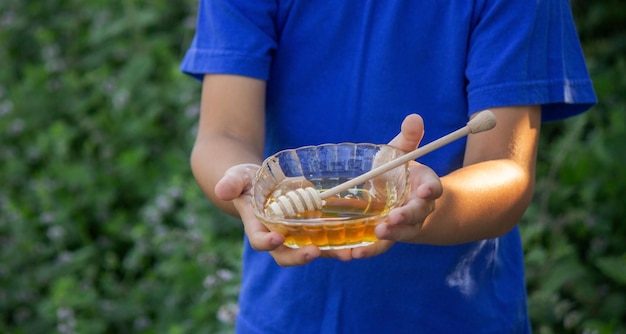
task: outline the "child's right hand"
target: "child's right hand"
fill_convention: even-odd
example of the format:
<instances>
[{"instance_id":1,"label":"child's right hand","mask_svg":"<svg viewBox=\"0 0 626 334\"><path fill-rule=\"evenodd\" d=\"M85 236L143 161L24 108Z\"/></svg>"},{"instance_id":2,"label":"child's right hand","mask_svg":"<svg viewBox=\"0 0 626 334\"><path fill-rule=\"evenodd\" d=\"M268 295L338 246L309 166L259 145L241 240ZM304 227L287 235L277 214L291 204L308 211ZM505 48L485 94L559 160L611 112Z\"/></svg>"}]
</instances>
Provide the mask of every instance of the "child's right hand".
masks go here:
<instances>
[{"instance_id":1,"label":"child's right hand","mask_svg":"<svg viewBox=\"0 0 626 334\"><path fill-rule=\"evenodd\" d=\"M252 182L256 172L261 167L253 164L242 164L231 167L218 182L215 187L215 193L218 198L225 201L232 201L244 225L244 230L248 238L251 247L258 251L269 251L279 266L289 266L304 265L321 256L322 253L318 247L311 245L298 249L292 249L283 245L284 240L284 236L275 232L271 232L256 218L252 204Z\"/></svg>"}]
</instances>

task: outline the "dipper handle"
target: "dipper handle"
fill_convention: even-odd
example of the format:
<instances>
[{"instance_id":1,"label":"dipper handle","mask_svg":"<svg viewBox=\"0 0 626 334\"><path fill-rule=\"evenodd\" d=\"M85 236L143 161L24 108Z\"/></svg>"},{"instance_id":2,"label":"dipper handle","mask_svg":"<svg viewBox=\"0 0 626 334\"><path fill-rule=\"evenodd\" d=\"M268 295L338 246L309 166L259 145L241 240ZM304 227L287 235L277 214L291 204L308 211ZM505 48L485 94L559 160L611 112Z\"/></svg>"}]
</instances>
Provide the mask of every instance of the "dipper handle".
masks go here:
<instances>
[{"instance_id":1,"label":"dipper handle","mask_svg":"<svg viewBox=\"0 0 626 334\"><path fill-rule=\"evenodd\" d=\"M494 114L488 109L477 114L463 127L402 156L388 162L352 179L327 190L319 194L321 199L325 199L338 193L345 191L370 179L380 175L388 171L420 157L437 149L461 138L471 133L474 134L492 129L496 124L496 119Z\"/></svg>"}]
</instances>

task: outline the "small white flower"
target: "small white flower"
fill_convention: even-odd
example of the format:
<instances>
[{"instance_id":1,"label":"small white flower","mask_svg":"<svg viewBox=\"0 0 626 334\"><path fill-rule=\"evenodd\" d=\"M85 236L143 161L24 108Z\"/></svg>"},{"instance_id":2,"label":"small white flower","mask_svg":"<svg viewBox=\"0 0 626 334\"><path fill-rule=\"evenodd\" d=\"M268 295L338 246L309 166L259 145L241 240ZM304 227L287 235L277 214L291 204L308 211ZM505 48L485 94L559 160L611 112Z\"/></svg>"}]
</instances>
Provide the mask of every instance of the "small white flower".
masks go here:
<instances>
[{"instance_id":1,"label":"small white flower","mask_svg":"<svg viewBox=\"0 0 626 334\"><path fill-rule=\"evenodd\" d=\"M218 282L217 276L209 275L204 279L203 284L203 286L208 289L214 287Z\"/></svg>"},{"instance_id":2,"label":"small white flower","mask_svg":"<svg viewBox=\"0 0 626 334\"><path fill-rule=\"evenodd\" d=\"M63 227L59 226L53 226L49 228L48 228L46 232L47 235L49 239L53 240L57 240L63 238L65 235L65 230Z\"/></svg>"},{"instance_id":3,"label":"small white flower","mask_svg":"<svg viewBox=\"0 0 626 334\"><path fill-rule=\"evenodd\" d=\"M233 303L229 303L229 304L222 305L219 309L217 313L217 318L221 323L228 324L234 324L237 315L239 311L239 309L238 305Z\"/></svg>"},{"instance_id":4,"label":"small white flower","mask_svg":"<svg viewBox=\"0 0 626 334\"><path fill-rule=\"evenodd\" d=\"M156 204L159 209L162 212L167 212L171 210L173 205L171 200L168 196L164 195L159 195L156 199Z\"/></svg>"},{"instance_id":5,"label":"small white flower","mask_svg":"<svg viewBox=\"0 0 626 334\"><path fill-rule=\"evenodd\" d=\"M13 105L12 101L8 100L7 100L0 102L0 116L3 116L9 114L13 109ZM4 94L0 89L0 97L1 99L1 95Z\"/></svg>"},{"instance_id":6,"label":"small white flower","mask_svg":"<svg viewBox=\"0 0 626 334\"><path fill-rule=\"evenodd\" d=\"M16 119L12 122L11 123L9 127L9 131L13 134L20 134L25 128L25 123L23 119L18 119L20 118Z\"/></svg>"},{"instance_id":7,"label":"small white flower","mask_svg":"<svg viewBox=\"0 0 626 334\"><path fill-rule=\"evenodd\" d=\"M74 314L73 310L69 308L66 308L62 307L58 309L57 310L57 318L60 319L64 319L73 318Z\"/></svg>"},{"instance_id":8,"label":"small white flower","mask_svg":"<svg viewBox=\"0 0 626 334\"><path fill-rule=\"evenodd\" d=\"M232 271L225 269L219 269L216 273L217 277L221 279L222 281L226 282L230 281L234 278L234 274Z\"/></svg>"}]
</instances>

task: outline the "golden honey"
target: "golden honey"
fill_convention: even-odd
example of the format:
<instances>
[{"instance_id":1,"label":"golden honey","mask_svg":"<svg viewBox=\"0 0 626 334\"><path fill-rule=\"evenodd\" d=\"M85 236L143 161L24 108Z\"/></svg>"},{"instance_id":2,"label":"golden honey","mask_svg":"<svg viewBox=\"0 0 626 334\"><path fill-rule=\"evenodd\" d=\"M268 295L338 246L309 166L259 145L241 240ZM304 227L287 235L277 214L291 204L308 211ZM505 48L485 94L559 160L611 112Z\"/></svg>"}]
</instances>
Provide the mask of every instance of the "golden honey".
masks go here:
<instances>
[{"instance_id":1,"label":"golden honey","mask_svg":"<svg viewBox=\"0 0 626 334\"><path fill-rule=\"evenodd\" d=\"M292 248L298 248L306 245L313 244L323 249L337 249L368 245L378 240L373 232L377 225L385 220L387 212L391 209L391 204L395 202L396 193L389 187L385 187L379 191L375 191L359 188L355 188L324 200L323 209L318 211L305 211L294 218L286 219L276 218L264 220L265 225L271 230L283 234L285 238L285 245ZM279 184L276 189L265 198L265 207L269 206L275 199L286 191L293 190L293 186L302 186L301 180L299 184Z\"/></svg>"}]
</instances>

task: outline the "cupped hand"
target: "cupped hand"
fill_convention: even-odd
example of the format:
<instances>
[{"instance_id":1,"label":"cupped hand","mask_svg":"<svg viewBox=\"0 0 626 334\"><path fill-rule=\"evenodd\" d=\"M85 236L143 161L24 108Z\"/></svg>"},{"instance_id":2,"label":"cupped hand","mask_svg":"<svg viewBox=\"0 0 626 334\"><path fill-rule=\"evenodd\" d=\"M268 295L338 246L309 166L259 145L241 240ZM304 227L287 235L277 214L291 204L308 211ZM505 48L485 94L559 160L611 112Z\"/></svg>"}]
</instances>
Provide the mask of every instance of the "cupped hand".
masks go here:
<instances>
[{"instance_id":1,"label":"cupped hand","mask_svg":"<svg viewBox=\"0 0 626 334\"><path fill-rule=\"evenodd\" d=\"M425 220L435 209L436 200L440 197L443 191L440 179L434 171L426 166L415 162L411 162L410 171L411 176L410 179L411 189L404 204L400 207L394 209L389 212L386 223L381 224L375 228L376 236L381 239L387 240L407 242L413 242L418 239L420 230Z\"/></svg>"},{"instance_id":2,"label":"cupped hand","mask_svg":"<svg viewBox=\"0 0 626 334\"><path fill-rule=\"evenodd\" d=\"M244 226L244 230L248 238L251 247L258 251L268 251L279 265L284 266L293 266L305 264L322 255L321 251L315 246L311 245L297 249L292 249L283 245L284 240L284 236L278 233L269 231L256 217L252 205L252 195L251 190L256 171L261 167L253 164L241 164L229 168L215 186L215 195L222 200L232 202L239 214Z\"/></svg>"},{"instance_id":3,"label":"cupped hand","mask_svg":"<svg viewBox=\"0 0 626 334\"><path fill-rule=\"evenodd\" d=\"M416 239L422 225L428 216L435 208L435 202L441 195L443 190L440 178L432 169L413 160L409 165L410 177L410 190L403 205L390 211L386 222L376 227L375 232L377 237L382 240L410 242ZM407 152L416 149L423 136L424 128L422 118L417 115L409 115L404 120L401 133L389 143Z\"/></svg>"},{"instance_id":4,"label":"cupped hand","mask_svg":"<svg viewBox=\"0 0 626 334\"><path fill-rule=\"evenodd\" d=\"M380 240L372 245L364 247L359 247L352 250L352 258L365 258L375 256L386 252L396 241L410 242L415 240L425 219L434 211L436 199L440 197L443 191L440 179L434 171L425 165L413 161L409 163L410 179L410 190L403 205L390 211L385 222L376 227L375 231L376 235ZM402 124L401 131L389 144L407 152L415 150L423 137L424 129L423 120L419 115L411 114L406 117Z\"/></svg>"}]
</instances>

